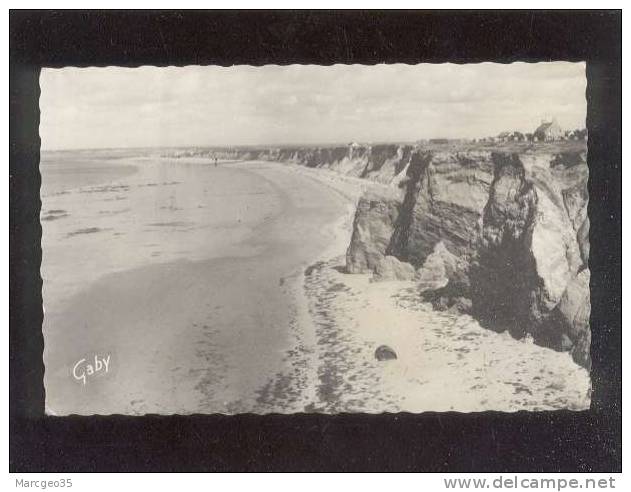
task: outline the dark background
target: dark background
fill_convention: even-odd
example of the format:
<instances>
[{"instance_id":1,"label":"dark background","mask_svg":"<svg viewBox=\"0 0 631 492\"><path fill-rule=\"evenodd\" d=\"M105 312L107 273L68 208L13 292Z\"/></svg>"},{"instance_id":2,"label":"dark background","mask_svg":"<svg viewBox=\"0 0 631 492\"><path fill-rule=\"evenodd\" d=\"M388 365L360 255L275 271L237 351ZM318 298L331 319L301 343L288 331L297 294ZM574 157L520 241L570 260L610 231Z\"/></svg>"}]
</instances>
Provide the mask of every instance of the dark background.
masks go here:
<instances>
[{"instance_id":1,"label":"dark background","mask_svg":"<svg viewBox=\"0 0 631 492\"><path fill-rule=\"evenodd\" d=\"M347 471L518 472L553 471L612 472L621 470L621 11L255 11L10 11L10 471ZM593 395L591 410L504 414L493 412L468 414L448 413L361 415L225 416L45 417L42 355L39 196L39 67L126 65L250 64L415 63L423 62L544 61L552 60L587 60L589 201L591 255Z\"/></svg>"}]
</instances>

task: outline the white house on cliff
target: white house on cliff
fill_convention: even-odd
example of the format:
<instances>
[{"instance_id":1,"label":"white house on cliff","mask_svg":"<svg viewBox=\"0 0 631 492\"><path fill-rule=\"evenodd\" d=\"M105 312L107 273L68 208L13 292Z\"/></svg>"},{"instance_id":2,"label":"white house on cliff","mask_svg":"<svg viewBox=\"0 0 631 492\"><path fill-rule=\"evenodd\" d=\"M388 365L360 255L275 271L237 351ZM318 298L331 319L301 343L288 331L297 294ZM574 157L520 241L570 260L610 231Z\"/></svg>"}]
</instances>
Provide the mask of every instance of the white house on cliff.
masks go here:
<instances>
[{"instance_id":1,"label":"white house on cliff","mask_svg":"<svg viewBox=\"0 0 631 492\"><path fill-rule=\"evenodd\" d=\"M535 141L552 141L562 139L564 136L564 132L558 124L555 118L549 121L543 120L540 125L533 134Z\"/></svg>"}]
</instances>

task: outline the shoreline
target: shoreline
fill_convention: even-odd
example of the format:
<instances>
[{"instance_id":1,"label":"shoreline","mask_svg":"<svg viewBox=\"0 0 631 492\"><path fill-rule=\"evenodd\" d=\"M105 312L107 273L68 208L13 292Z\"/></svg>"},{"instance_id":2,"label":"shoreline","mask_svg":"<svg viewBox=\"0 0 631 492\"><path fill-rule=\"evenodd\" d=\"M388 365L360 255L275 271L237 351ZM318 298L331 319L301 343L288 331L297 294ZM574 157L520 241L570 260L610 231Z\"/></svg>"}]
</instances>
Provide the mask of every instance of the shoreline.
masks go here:
<instances>
[{"instance_id":1,"label":"shoreline","mask_svg":"<svg viewBox=\"0 0 631 492\"><path fill-rule=\"evenodd\" d=\"M239 243L245 255L154 262L95 281L97 295L90 286L68 308L80 312L72 324L78 328L87 315L100 334L96 341L116 353L112 363L117 368L124 358L135 362L124 370L143 371L147 366L160 373L166 364L175 372L162 378L131 382L113 373L124 399L110 398L98 414L297 413L468 411L577 410L589 408L589 376L566 355L487 330L470 317L437 312L416 297L414 281L371 282L368 274L344 274L344 256L350 240L358 197L369 189L398 194L394 187L324 169L312 169L289 163L250 161L223 163L219 172L246 170L276 193L278 210L249 228ZM129 339L106 336L112 325L129 326L129 318L115 312L137 292L152 292L151 303L139 309L132 302L127 309L138 312L131 326L136 338ZM321 194L325 189L338 199L327 204L332 221L317 226L309 221L322 221ZM374 350L383 343L395 349L398 359L386 362L375 361ZM143 357L133 351L150 332L158 339L155 354L145 349ZM114 390L108 381L90 392L89 398L101 399ZM161 393L167 384L169 400L138 398L137 394ZM151 323L168 328L174 322L180 331L165 338ZM259 271L275 257L280 262L270 275ZM305 243L307 229L313 232L321 247ZM303 255L308 252L299 262L284 257L288 251L299 251ZM210 285L222 286L211 303L206 290ZM84 400L83 416L99 406ZM191 163L191 170L204 163L214 170L213 161ZM161 279L172 276L176 285L163 285ZM252 315L238 321L231 313L248 313ZM246 272L260 272L254 285ZM297 179L303 183L300 191L292 188L291 183ZM89 344L67 346L89 352ZM255 298L242 299L245 292L257 292ZM527 358L538 361L530 371ZM236 285L234 272L243 275ZM311 200L302 196L311 188ZM270 310L271 299L279 308ZM97 299L109 299L104 307ZM503 379L503 372L516 376ZM47 406L47 413L60 413ZM169 354L169 363L159 358ZM155 308L164 315L156 317Z\"/></svg>"},{"instance_id":2,"label":"shoreline","mask_svg":"<svg viewBox=\"0 0 631 492\"><path fill-rule=\"evenodd\" d=\"M347 211L331 228L336 241L314 260L305 271L302 285L314 329L315 347L309 358L318 362L315 393L317 397L306 406L304 411L319 413L364 412L368 413L445 411L468 412L493 410L506 412L568 409L583 410L589 408L591 385L588 371L573 362L569 354L536 345L526 339L517 341L507 333L497 333L481 326L470 315L456 315L435 311L428 302L415 298L416 283L412 281L372 282L368 274L344 274L345 254L351 234L355 208L350 204ZM356 187L346 188L336 178L340 175L332 171L315 170L287 164L291 169L330 186L330 180L337 181L339 193L357 197L368 189L385 188L377 183L346 177ZM381 344L395 345L399 360L384 363L375 361L373 352ZM356 395L372 394L377 400L363 400ZM392 333L382 332L374 320L378 320ZM424 333L423 324L435 325L429 333ZM448 381L429 377L445 373ZM536 368L529 370L530 359L538 361ZM506 369L509 376L504 378L498 367ZM405 346L409 345L420 344L410 351ZM473 373L470 378L462 378L461 374Z\"/></svg>"},{"instance_id":3,"label":"shoreline","mask_svg":"<svg viewBox=\"0 0 631 492\"><path fill-rule=\"evenodd\" d=\"M277 404L284 404L287 413L303 411L314 384L313 364L295 365L282 356L300 347L314 346L305 322L306 303L301 285L304 269L333 242L333 232L328 220L338 217L343 198L319 183L314 183L280 164L264 163L264 170L250 164L246 175L273 191L274 213L262 217L237 244L249 254L196 260L190 258L161 262L156 260L94 279L55 309L47 309L44 353L47 414L122 414L265 413L282 411ZM93 354L111 356L110 373L97 375L85 388L71 378L72 363L80 358L89 359ZM297 391L282 394L282 400L266 406L263 393L276 374L297 368L299 373ZM220 168L220 172L241 177L243 171ZM330 194L323 209L319 202L323 193Z\"/></svg>"},{"instance_id":4,"label":"shoreline","mask_svg":"<svg viewBox=\"0 0 631 492\"><path fill-rule=\"evenodd\" d=\"M430 303L421 301L415 281L397 281L372 282L371 275L344 273L345 253L349 243L355 210L352 206L334 226L338 241L312 263L305 273L303 286L315 328L316 350L313 358L325 362L318 367L317 398L307 409L317 413L364 412L368 413L446 411L466 412L487 411L516 412L522 410L538 411L567 409L577 411L589 409L591 400L591 384L589 371L574 362L568 353L537 345L528 339L515 339L507 332L498 333L483 327L469 315L458 315L434 310ZM375 361L373 352L381 344L395 345L400 359L383 363ZM352 193L384 188L377 183L361 180ZM304 173L326 184L337 172L327 177L306 168ZM352 396L371 394L379 398L376 403ZM428 333L422 326L436 325ZM381 384L380 392L373 390ZM357 179L345 177L352 182Z\"/></svg>"}]
</instances>

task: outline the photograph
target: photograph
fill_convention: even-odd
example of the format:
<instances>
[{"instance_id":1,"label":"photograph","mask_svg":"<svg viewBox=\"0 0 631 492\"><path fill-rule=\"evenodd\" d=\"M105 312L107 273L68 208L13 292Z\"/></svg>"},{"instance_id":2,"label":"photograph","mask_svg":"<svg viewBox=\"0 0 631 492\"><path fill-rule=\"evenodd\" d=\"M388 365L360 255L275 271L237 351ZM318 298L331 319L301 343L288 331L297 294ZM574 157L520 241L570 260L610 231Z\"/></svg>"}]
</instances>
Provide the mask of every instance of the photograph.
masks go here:
<instances>
[{"instance_id":1,"label":"photograph","mask_svg":"<svg viewBox=\"0 0 631 492\"><path fill-rule=\"evenodd\" d=\"M332 64L43 67L39 76L43 348L46 416L241 414L375 414L390 413L589 410L592 397L588 191L587 64L583 61L522 62Z\"/></svg>"}]
</instances>

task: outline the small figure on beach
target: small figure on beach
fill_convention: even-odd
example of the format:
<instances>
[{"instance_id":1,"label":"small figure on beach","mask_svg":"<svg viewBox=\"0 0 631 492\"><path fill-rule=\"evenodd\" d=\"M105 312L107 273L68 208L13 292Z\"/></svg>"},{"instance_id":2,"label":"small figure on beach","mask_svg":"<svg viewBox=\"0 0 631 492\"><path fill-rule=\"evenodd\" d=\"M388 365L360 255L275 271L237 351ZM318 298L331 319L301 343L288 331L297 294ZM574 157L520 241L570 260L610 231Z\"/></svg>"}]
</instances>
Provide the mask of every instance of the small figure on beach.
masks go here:
<instances>
[{"instance_id":1,"label":"small figure on beach","mask_svg":"<svg viewBox=\"0 0 631 492\"><path fill-rule=\"evenodd\" d=\"M217 159L215 156L214 160L214 164L216 168L218 164L217 163Z\"/></svg>"}]
</instances>

